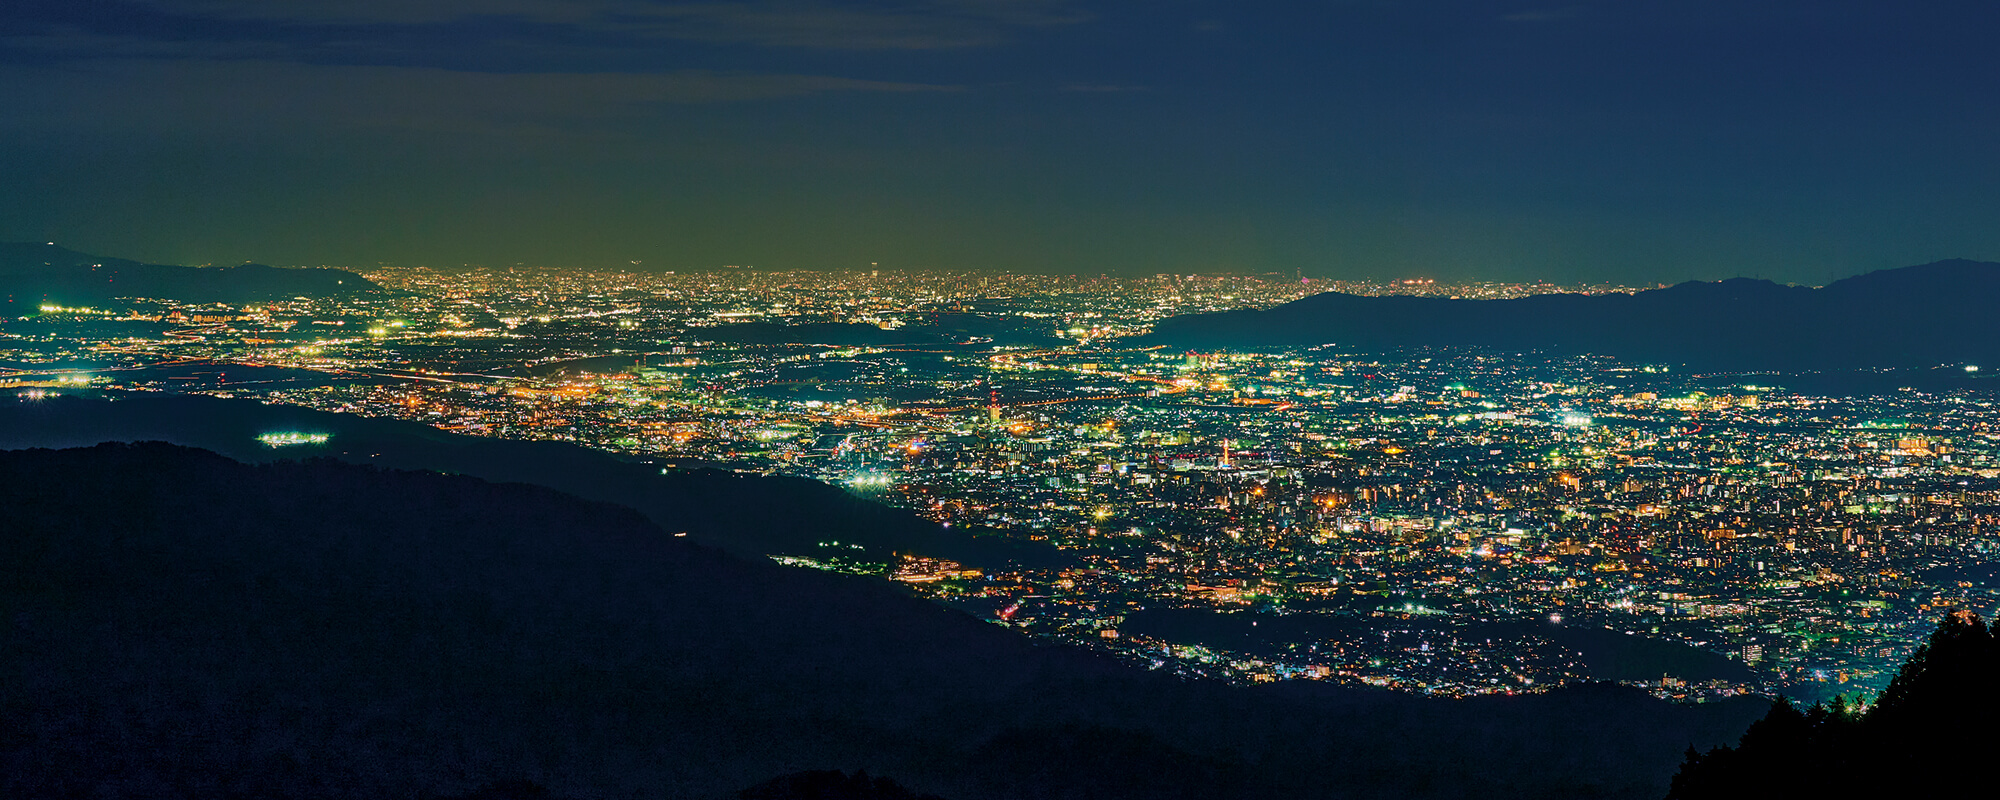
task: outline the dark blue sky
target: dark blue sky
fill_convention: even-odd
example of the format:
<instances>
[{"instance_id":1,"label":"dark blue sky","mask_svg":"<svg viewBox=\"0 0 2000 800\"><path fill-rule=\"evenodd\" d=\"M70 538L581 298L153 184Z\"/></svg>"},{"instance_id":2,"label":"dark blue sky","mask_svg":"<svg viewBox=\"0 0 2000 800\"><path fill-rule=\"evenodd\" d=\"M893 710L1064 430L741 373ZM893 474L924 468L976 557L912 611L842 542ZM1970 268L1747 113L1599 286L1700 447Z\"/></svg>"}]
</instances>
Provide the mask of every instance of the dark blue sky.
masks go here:
<instances>
[{"instance_id":1,"label":"dark blue sky","mask_svg":"<svg viewBox=\"0 0 2000 800\"><path fill-rule=\"evenodd\" d=\"M1303 271L1308 275L1664 282L1743 275L1806 283L1949 257L2000 259L2000 70L1991 45L2000 14L1994 2L1333 0L1317 3L923 0L902 2L527 0L12 0L0 21L0 239L55 240L84 251L175 262L644 264L665 268L744 264L775 267L882 265L1078 272Z\"/></svg>"}]
</instances>

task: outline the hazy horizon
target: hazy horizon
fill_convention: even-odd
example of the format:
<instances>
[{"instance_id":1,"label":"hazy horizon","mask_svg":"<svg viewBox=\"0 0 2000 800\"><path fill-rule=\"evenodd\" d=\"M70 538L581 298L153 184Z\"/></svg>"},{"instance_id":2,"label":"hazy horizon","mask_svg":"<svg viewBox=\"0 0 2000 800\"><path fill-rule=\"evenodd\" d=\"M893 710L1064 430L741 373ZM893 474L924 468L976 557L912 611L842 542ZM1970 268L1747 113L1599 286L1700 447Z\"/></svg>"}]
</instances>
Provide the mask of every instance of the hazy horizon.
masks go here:
<instances>
[{"instance_id":1,"label":"hazy horizon","mask_svg":"<svg viewBox=\"0 0 2000 800\"><path fill-rule=\"evenodd\" d=\"M1995 90L1981 38L1999 14L1986 5L1792 2L1550 5L1459 0L1242 8L1211 2L921 0L836 4L806 0L342 3L229 0L28 0L0 21L0 175L13 190L0 200L0 240L58 241L81 251L166 263L646 265L667 270L747 264L774 269L887 266L1087 274L1230 272L1644 285L1743 276L1806 284L1949 258L1999 260Z\"/></svg>"},{"instance_id":2,"label":"hazy horizon","mask_svg":"<svg viewBox=\"0 0 2000 800\"><path fill-rule=\"evenodd\" d=\"M805 265L780 267L740 264L666 266L643 262L593 264L573 263L407 263L381 261L369 264L323 263L272 264L255 260L227 263L208 262L191 264L132 258L119 254L88 251L59 241L42 243L97 257L123 258L144 263L202 267L224 267L255 264L300 269L337 269L365 273L372 270L415 269L454 271L501 269L615 271L642 273L714 273L751 272L779 274L808 272L855 273L859 272L1018 275L1033 275L1087 279L1140 279L1162 276L1261 278L1287 280L1300 278L1319 283L1374 283L1386 285L1413 280L1456 286L1488 283L1521 286L1544 285L1557 288L1598 287L1643 290L1668 287L1685 282L1715 282L1734 279L1765 280L1788 286L1820 287L1836 281L1873 272L1923 266L1945 261L1978 259L1935 259L1925 263L1900 265L1837 276L1815 283L1781 280L1754 274L1722 275L1646 283L1582 278L1565 281L1534 277L1512 278L1469 276L1445 279L1429 273L1325 275L1298 270L1288 273L1275 270L1225 269L1149 272L1097 272L914 265Z\"/></svg>"}]
</instances>

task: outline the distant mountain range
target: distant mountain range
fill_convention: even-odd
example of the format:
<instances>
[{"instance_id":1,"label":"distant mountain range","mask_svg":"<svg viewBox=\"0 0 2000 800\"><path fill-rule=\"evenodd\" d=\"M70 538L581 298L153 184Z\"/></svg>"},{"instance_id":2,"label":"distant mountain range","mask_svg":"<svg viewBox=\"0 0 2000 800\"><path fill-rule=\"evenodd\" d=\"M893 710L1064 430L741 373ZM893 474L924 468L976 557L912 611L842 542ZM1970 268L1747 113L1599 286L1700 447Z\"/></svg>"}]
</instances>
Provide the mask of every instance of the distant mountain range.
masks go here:
<instances>
[{"instance_id":1,"label":"distant mountain range","mask_svg":"<svg viewBox=\"0 0 2000 800\"><path fill-rule=\"evenodd\" d=\"M1325 343L1349 350L1372 351L1417 347L1484 347L1502 351L1604 354L1637 363L1675 364L1713 370L1807 370L1985 364L2000 369L2000 337L1994 334L1992 314L2000 305L2000 263L1951 260L1846 278L1821 288L1787 286L1764 280L1693 281L1662 289L1603 295L1552 294L1500 301L1323 293L1272 308L1173 317L1158 323L1148 342L1195 349L1317 346Z\"/></svg>"},{"instance_id":2,"label":"distant mountain range","mask_svg":"<svg viewBox=\"0 0 2000 800\"><path fill-rule=\"evenodd\" d=\"M1621 687L1579 686L1539 695L1453 701L1299 681L1253 689L1179 680L1034 641L866 579L740 559L670 535L631 510L536 487L319 460L248 465L200 450L158 443L0 453L0 797L319 798L441 797L496 783L531 798L530 781L563 798L713 798L800 770L861 769L952 800L1023 798L1226 800L1233 798L1659 798L1684 748L1730 741L1769 706L1756 699L1678 707Z\"/></svg>"},{"instance_id":3,"label":"distant mountain range","mask_svg":"<svg viewBox=\"0 0 2000 800\"><path fill-rule=\"evenodd\" d=\"M320 268L278 268L254 263L228 267L195 267L149 264L124 259L93 256L42 243L0 243L0 308L31 309L39 305L84 306L123 297L142 297L194 302L246 303L303 296L316 297L380 290L378 286L354 272Z\"/></svg>"}]
</instances>

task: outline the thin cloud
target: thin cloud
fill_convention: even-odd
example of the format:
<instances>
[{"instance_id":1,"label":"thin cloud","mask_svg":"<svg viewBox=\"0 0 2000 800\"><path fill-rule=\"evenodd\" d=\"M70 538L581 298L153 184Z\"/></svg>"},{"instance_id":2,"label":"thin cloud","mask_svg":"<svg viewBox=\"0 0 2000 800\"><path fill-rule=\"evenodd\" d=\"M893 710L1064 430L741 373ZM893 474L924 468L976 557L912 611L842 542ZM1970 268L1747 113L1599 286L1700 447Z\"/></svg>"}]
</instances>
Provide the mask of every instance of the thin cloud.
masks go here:
<instances>
[{"instance_id":1,"label":"thin cloud","mask_svg":"<svg viewBox=\"0 0 2000 800\"><path fill-rule=\"evenodd\" d=\"M1061 91L1077 93L1125 93L1150 91L1150 87L1109 84L1071 84L1061 87Z\"/></svg>"},{"instance_id":2,"label":"thin cloud","mask_svg":"<svg viewBox=\"0 0 2000 800\"><path fill-rule=\"evenodd\" d=\"M199 40L151 38L128 34L102 34L70 26L43 29L34 33L0 37L0 49L21 54L36 54L69 59L187 58L292 60L297 54L295 47L278 42L249 39L225 40Z\"/></svg>"},{"instance_id":3,"label":"thin cloud","mask_svg":"<svg viewBox=\"0 0 2000 800\"><path fill-rule=\"evenodd\" d=\"M503 16L554 22L573 22L588 18L620 3L604 0L285 0L137 0L144 4L175 13L227 19L279 21L306 24L416 24L442 22L466 18Z\"/></svg>"},{"instance_id":4,"label":"thin cloud","mask_svg":"<svg viewBox=\"0 0 2000 800\"><path fill-rule=\"evenodd\" d=\"M199 60L107 59L41 67L0 66L0 102L11 108L0 129L87 130L119 129L213 135L349 131L442 131L480 135L559 134L657 118L668 106L750 102L831 92L903 93L953 91L959 87L791 74L736 74L696 71L650 74L545 73L488 73L387 66L329 66L253 60Z\"/></svg>"},{"instance_id":5,"label":"thin cloud","mask_svg":"<svg viewBox=\"0 0 2000 800\"><path fill-rule=\"evenodd\" d=\"M1072 25L1091 18L1066 0L894 0L886 2L828 2L824 0L719 0L712 2L675 2L664 0L289 0L141 0L161 9L195 16L272 21L304 25L417 25L499 17L575 27L581 30L661 39L756 45L772 47L863 50L914 50L960 48L1000 44L1024 30Z\"/></svg>"}]
</instances>

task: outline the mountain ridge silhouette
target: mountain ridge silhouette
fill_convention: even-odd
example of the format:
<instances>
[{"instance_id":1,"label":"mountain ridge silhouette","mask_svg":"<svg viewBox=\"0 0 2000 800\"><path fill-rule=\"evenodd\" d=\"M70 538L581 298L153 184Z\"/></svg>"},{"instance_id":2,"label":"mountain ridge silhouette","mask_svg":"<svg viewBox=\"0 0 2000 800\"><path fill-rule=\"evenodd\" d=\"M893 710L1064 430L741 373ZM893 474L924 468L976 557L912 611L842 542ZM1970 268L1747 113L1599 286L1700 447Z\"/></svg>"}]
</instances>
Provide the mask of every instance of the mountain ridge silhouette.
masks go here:
<instances>
[{"instance_id":1,"label":"mountain ridge silhouette","mask_svg":"<svg viewBox=\"0 0 2000 800\"><path fill-rule=\"evenodd\" d=\"M49 244L14 242L0 244L0 304L31 308L46 303L64 306L77 306L126 297L143 297L194 302L246 303L303 296L325 296L383 290L357 273L329 268L279 268L261 264L215 267L194 267L154 264L85 254Z\"/></svg>"},{"instance_id":2,"label":"mountain ridge silhouette","mask_svg":"<svg viewBox=\"0 0 2000 800\"><path fill-rule=\"evenodd\" d=\"M1714 370L1805 370L2000 364L2000 342L1985 329L1986 310L2000 304L2000 264L1957 259L1854 276L1816 289L1742 277L1713 282L1694 281L1628 294L1554 294L1495 300L1320 293L1272 308L1169 317L1141 342L1191 348L1307 347L1327 344L1364 351L1422 347L1481 347L1496 350L1610 355L1633 362L1679 364Z\"/></svg>"}]
</instances>

